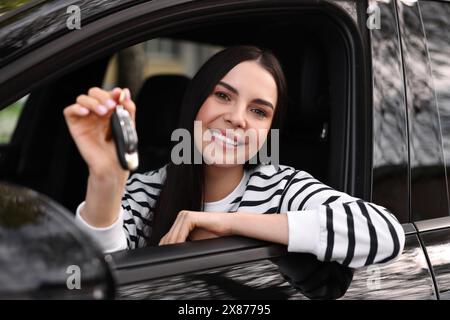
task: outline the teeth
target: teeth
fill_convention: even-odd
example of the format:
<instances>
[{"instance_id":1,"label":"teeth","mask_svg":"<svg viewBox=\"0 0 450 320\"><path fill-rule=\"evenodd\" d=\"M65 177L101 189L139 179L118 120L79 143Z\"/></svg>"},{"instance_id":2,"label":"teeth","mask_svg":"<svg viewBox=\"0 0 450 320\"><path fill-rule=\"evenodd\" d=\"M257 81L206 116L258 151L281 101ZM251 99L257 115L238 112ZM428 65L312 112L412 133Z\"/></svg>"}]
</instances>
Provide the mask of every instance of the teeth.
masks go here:
<instances>
[{"instance_id":1,"label":"teeth","mask_svg":"<svg viewBox=\"0 0 450 320\"><path fill-rule=\"evenodd\" d=\"M211 131L212 135L218 139L230 145L236 146L241 143L236 142L238 141L233 141L233 140L221 134L220 132L216 131Z\"/></svg>"},{"instance_id":2,"label":"teeth","mask_svg":"<svg viewBox=\"0 0 450 320\"><path fill-rule=\"evenodd\" d=\"M224 136L220 133L216 132L213 132L212 135L218 139L230 145L236 146L237 144L232 140Z\"/></svg>"}]
</instances>

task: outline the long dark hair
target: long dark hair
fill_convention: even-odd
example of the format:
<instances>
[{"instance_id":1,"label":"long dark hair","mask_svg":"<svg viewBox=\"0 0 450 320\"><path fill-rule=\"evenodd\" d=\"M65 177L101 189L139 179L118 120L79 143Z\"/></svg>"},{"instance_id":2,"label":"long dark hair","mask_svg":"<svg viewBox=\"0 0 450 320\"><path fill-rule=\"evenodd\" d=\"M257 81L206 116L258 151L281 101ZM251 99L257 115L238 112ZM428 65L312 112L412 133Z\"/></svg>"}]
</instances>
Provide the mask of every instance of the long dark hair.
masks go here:
<instances>
[{"instance_id":1,"label":"long dark hair","mask_svg":"<svg viewBox=\"0 0 450 320\"><path fill-rule=\"evenodd\" d=\"M182 104L179 124L179 128L187 129L194 138L194 121L199 110L218 82L234 67L238 64L245 61L256 61L273 76L277 86L277 103L273 120L270 127L281 129L281 123L285 112L287 95L286 81L279 60L268 50L264 50L254 46L231 46L215 54L203 65L190 82L186 89ZM203 164L194 164L194 155L192 154L192 164L175 164L171 162L167 165L166 178L161 192L155 205L152 229L148 245L157 245L162 237L169 231L180 210L203 211L204 179ZM191 151L198 152L194 144L194 139L191 139Z\"/></svg>"}]
</instances>

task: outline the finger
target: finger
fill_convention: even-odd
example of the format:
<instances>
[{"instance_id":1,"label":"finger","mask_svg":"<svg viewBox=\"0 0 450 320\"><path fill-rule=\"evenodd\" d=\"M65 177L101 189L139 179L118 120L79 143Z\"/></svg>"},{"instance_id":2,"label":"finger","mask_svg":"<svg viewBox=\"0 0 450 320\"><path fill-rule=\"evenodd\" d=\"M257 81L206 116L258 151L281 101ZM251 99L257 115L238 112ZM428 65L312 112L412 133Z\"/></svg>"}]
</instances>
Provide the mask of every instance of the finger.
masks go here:
<instances>
[{"instance_id":1,"label":"finger","mask_svg":"<svg viewBox=\"0 0 450 320\"><path fill-rule=\"evenodd\" d=\"M114 89L110 91L110 93L113 99L118 102L119 100L120 94L122 90L121 88L117 87L114 88Z\"/></svg>"},{"instance_id":2,"label":"finger","mask_svg":"<svg viewBox=\"0 0 450 320\"><path fill-rule=\"evenodd\" d=\"M186 218L185 222L178 231L177 236L177 237L174 242L175 243L181 243L186 242L187 239L189 235L190 226L189 225L189 221L188 223Z\"/></svg>"},{"instance_id":3,"label":"finger","mask_svg":"<svg viewBox=\"0 0 450 320\"><path fill-rule=\"evenodd\" d=\"M99 116L103 116L107 114L108 110L104 105L103 105L96 99L86 95L81 95L77 97L76 102L80 105L88 109L93 112Z\"/></svg>"},{"instance_id":4,"label":"finger","mask_svg":"<svg viewBox=\"0 0 450 320\"><path fill-rule=\"evenodd\" d=\"M185 215L184 211L180 211L174 223L169 232L167 239L168 243L176 243L176 242L178 239L179 233L181 229L185 219L186 213Z\"/></svg>"},{"instance_id":5,"label":"finger","mask_svg":"<svg viewBox=\"0 0 450 320\"><path fill-rule=\"evenodd\" d=\"M125 93L125 99L122 104L126 110L130 113L130 115L134 123L135 119L136 107L134 102L132 101L131 97L131 93L129 89L127 88L124 89Z\"/></svg>"},{"instance_id":6,"label":"finger","mask_svg":"<svg viewBox=\"0 0 450 320\"><path fill-rule=\"evenodd\" d=\"M127 88L121 89L117 87L110 92L112 97L119 105L120 101L120 96L123 90L125 94L125 98L123 102L121 103L124 108L128 111L133 121L133 125L135 126L135 119L136 107L134 102L132 101L131 96L130 90Z\"/></svg>"},{"instance_id":7,"label":"finger","mask_svg":"<svg viewBox=\"0 0 450 320\"><path fill-rule=\"evenodd\" d=\"M96 99L110 110L114 108L117 105L113 98L112 94L100 88L96 87L89 88L88 95Z\"/></svg>"},{"instance_id":8,"label":"finger","mask_svg":"<svg viewBox=\"0 0 450 320\"><path fill-rule=\"evenodd\" d=\"M178 215L175 221L171 227L170 229L165 236L165 242L168 244L173 243L175 229L176 229L179 223L180 219L180 218Z\"/></svg>"},{"instance_id":9,"label":"finger","mask_svg":"<svg viewBox=\"0 0 450 320\"><path fill-rule=\"evenodd\" d=\"M160 245L165 245L166 241L165 242L166 237L164 235L160 240L159 245L162 246Z\"/></svg>"},{"instance_id":10,"label":"finger","mask_svg":"<svg viewBox=\"0 0 450 320\"><path fill-rule=\"evenodd\" d=\"M83 117L89 114L90 114L90 110L78 104L72 104L64 109L63 111L65 118L78 117Z\"/></svg>"},{"instance_id":11,"label":"finger","mask_svg":"<svg viewBox=\"0 0 450 320\"><path fill-rule=\"evenodd\" d=\"M174 242L174 243L178 243L185 242L191 230L193 230L195 226L192 226L192 222L191 215L193 214L188 211L182 211L184 212L182 220L178 230L177 231L175 235L176 236Z\"/></svg>"}]
</instances>

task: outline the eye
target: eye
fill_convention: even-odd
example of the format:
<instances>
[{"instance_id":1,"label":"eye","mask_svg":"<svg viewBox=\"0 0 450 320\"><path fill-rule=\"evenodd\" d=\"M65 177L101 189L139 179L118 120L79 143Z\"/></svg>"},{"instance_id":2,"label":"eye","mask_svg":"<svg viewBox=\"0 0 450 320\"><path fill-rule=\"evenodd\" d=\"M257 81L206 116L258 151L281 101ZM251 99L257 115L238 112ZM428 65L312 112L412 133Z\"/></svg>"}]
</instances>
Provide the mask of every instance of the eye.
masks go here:
<instances>
[{"instance_id":1,"label":"eye","mask_svg":"<svg viewBox=\"0 0 450 320\"><path fill-rule=\"evenodd\" d=\"M216 92L215 91L215 95L221 100L230 101L230 97L225 93L220 91Z\"/></svg>"},{"instance_id":2,"label":"eye","mask_svg":"<svg viewBox=\"0 0 450 320\"><path fill-rule=\"evenodd\" d=\"M252 109L251 111L255 113L258 117L263 119L264 118L266 117L266 112L262 111L264 110L258 109Z\"/></svg>"}]
</instances>

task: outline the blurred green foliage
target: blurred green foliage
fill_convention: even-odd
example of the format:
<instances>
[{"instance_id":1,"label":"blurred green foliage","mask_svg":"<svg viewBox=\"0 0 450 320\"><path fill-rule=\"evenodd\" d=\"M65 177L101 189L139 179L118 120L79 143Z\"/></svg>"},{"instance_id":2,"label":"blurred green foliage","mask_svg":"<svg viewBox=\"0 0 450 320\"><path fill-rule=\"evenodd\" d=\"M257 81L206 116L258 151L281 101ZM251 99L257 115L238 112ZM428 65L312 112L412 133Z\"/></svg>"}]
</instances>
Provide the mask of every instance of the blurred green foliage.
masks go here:
<instances>
[{"instance_id":1,"label":"blurred green foliage","mask_svg":"<svg viewBox=\"0 0 450 320\"><path fill-rule=\"evenodd\" d=\"M36 221L43 213L42 206L37 198L31 194L28 194L21 190L4 185L0 185L1 200L0 203L0 228L17 229L23 226L36 223Z\"/></svg>"},{"instance_id":2,"label":"blurred green foliage","mask_svg":"<svg viewBox=\"0 0 450 320\"><path fill-rule=\"evenodd\" d=\"M4 144L9 142L16 126L17 122L22 110L25 103L26 99L20 99L11 105L7 107L0 111L0 144Z\"/></svg>"},{"instance_id":3,"label":"blurred green foliage","mask_svg":"<svg viewBox=\"0 0 450 320\"><path fill-rule=\"evenodd\" d=\"M1 0L0 3L0 15L1 15L11 10L21 6L31 1L32 0Z\"/></svg>"}]
</instances>

